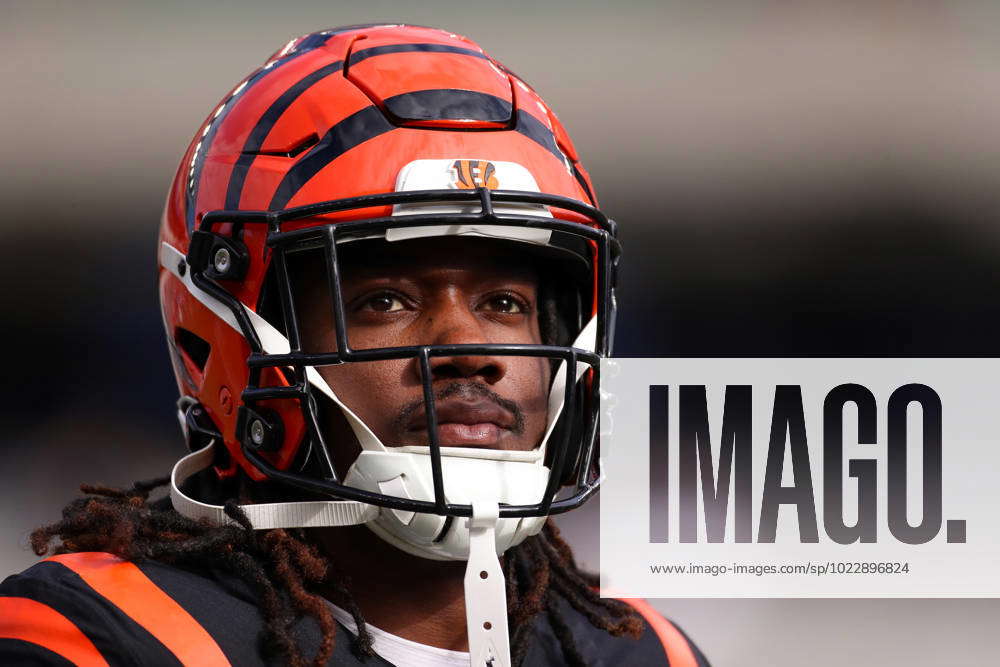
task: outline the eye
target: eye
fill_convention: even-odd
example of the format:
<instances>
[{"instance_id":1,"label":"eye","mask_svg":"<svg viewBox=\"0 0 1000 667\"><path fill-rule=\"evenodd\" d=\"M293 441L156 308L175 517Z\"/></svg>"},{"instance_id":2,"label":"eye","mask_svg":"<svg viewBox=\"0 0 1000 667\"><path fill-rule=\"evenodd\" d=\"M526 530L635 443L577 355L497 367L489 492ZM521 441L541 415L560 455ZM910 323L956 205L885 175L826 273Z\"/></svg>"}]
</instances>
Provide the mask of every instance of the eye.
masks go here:
<instances>
[{"instance_id":1,"label":"eye","mask_svg":"<svg viewBox=\"0 0 1000 667\"><path fill-rule=\"evenodd\" d=\"M522 314L527 311L528 307L524 301L515 295L507 293L491 296L486 302L486 309L495 312L505 314Z\"/></svg>"},{"instance_id":2,"label":"eye","mask_svg":"<svg viewBox=\"0 0 1000 667\"><path fill-rule=\"evenodd\" d=\"M405 309L405 307L401 298L391 293L380 293L371 296L363 301L361 308L381 313L397 312Z\"/></svg>"}]
</instances>

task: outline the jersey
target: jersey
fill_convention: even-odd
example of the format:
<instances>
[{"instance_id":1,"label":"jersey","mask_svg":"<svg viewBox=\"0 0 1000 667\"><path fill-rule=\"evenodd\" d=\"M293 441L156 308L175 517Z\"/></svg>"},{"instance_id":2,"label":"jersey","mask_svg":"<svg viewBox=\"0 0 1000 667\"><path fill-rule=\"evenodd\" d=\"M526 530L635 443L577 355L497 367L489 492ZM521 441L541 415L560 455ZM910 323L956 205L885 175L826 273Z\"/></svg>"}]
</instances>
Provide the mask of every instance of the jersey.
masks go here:
<instances>
[{"instance_id":1,"label":"jersey","mask_svg":"<svg viewBox=\"0 0 1000 667\"><path fill-rule=\"evenodd\" d=\"M9 578L0 583L0 664L37 665L139 665L149 667L184 664L210 667L233 665L256 667L281 663L277 658L269 660L260 652L258 638L264 623L253 591L239 579L211 569L192 571L153 561L128 562L106 553L89 552L55 556ZM594 665L632 665L678 667L709 667L708 661L684 633L642 601L628 600L645 617L648 627L640 639L616 638L592 626L582 614L560 599L560 610L579 650ZM527 667L564 665L560 643L545 614L536 617L534 637L523 664ZM335 649L328 665L365 665L369 667L395 667L379 656L362 661L351 652L351 638L346 628L338 622ZM321 639L319 627L311 618L302 619L294 628L306 656L314 655Z\"/></svg>"}]
</instances>

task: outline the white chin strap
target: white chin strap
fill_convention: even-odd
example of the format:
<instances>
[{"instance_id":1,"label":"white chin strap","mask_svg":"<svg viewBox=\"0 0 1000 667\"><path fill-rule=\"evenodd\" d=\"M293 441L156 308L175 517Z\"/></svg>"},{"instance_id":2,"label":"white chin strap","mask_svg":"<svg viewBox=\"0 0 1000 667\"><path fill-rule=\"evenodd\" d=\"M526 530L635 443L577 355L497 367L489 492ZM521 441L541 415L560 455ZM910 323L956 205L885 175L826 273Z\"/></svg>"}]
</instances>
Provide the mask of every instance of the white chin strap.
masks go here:
<instances>
[{"instance_id":1,"label":"white chin strap","mask_svg":"<svg viewBox=\"0 0 1000 667\"><path fill-rule=\"evenodd\" d=\"M307 502L287 502L239 505L241 509L255 529L296 528L343 526L365 523L377 518L379 507L355 501L311 501ZM212 466L214 455L214 441L207 446L183 457L174 466L171 475L170 497L175 510L191 519L207 519L213 524L237 523L225 513L223 506L207 504L192 498L184 493L181 488L185 481L194 475Z\"/></svg>"},{"instance_id":2,"label":"white chin strap","mask_svg":"<svg viewBox=\"0 0 1000 667\"><path fill-rule=\"evenodd\" d=\"M495 548L496 538L494 532L499 519L499 506L495 503L473 501L472 506L473 517L466 519L468 529L470 549L464 583L470 663L471 667L511 667L505 579Z\"/></svg>"}]
</instances>

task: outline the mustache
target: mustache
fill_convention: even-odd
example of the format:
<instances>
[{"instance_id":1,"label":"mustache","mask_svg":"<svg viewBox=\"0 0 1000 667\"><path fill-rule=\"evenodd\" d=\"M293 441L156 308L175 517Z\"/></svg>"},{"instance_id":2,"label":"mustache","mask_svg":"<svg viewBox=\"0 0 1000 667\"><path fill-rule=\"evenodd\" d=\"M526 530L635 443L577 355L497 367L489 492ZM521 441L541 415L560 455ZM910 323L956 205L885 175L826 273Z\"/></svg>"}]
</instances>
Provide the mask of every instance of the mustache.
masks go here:
<instances>
[{"instance_id":1,"label":"mustache","mask_svg":"<svg viewBox=\"0 0 1000 667\"><path fill-rule=\"evenodd\" d=\"M525 421L524 410L514 401L503 397L497 394L484 385L476 382L452 382L439 390L434 395L435 403L453 398L457 398L472 401L478 399L483 399L493 402L510 413L514 417L514 422L510 429L515 435L523 435L525 428ZM394 430L398 433L403 433L414 414L425 408L424 398L419 398L405 405L393 420Z\"/></svg>"}]
</instances>

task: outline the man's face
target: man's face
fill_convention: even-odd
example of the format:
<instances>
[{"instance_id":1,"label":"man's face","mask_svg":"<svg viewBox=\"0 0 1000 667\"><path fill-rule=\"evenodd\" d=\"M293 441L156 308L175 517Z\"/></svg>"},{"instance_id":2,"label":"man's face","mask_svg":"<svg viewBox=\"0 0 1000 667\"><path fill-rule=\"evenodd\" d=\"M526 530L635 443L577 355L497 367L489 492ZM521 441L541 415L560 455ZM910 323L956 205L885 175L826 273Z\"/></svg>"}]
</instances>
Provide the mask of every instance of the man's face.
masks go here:
<instances>
[{"instance_id":1,"label":"man's face","mask_svg":"<svg viewBox=\"0 0 1000 667\"><path fill-rule=\"evenodd\" d=\"M347 249L342 268L342 288L350 346L354 349L437 344L512 343L541 344L537 269L512 255L504 245L482 239L438 238L380 244L378 250L352 257ZM486 356L432 357L430 361L440 445L529 451L538 444L546 428L550 362L546 357ZM429 444L419 363L414 359L339 364L318 369L331 388L373 431L386 446ZM309 262L296 279L304 350L311 352L334 351L337 346L325 271L319 262Z\"/></svg>"}]
</instances>

